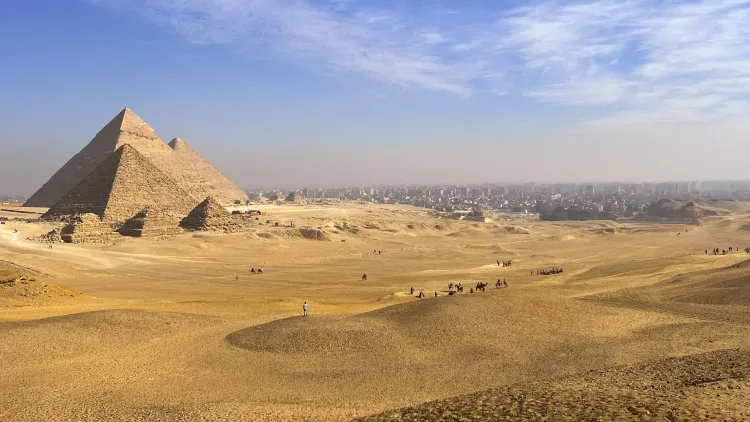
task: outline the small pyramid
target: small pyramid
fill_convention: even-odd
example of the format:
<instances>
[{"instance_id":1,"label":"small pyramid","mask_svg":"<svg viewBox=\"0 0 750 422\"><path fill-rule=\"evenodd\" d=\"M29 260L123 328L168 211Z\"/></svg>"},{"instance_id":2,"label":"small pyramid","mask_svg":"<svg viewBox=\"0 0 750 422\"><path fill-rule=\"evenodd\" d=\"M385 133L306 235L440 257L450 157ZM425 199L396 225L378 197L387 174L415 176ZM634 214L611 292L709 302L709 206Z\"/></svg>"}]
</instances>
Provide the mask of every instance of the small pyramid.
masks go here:
<instances>
[{"instance_id":1,"label":"small pyramid","mask_svg":"<svg viewBox=\"0 0 750 422\"><path fill-rule=\"evenodd\" d=\"M220 228L232 223L231 214L220 204L212 197L207 197L204 201L197 205L180 223L180 227L191 230L208 230L214 228Z\"/></svg>"},{"instance_id":2,"label":"small pyramid","mask_svg":"<svg viewBox=\"0 0 750 422\"><path fill-rule=\"evenodd\" d=\"M176 212L186 213L193 208L196 201L133 147L129 144L124 144L101 163L87 176L48 210L42 217L47 219L76 214L90 213L95 214L106 221L123 221L147 207L167 208Z\"/></svg>"},{"instance_id":3,"label":"small pyramid","mask_svg":"<svg viewBox=\"0 0 750 422\"><path fill-rule=\"evenodd\" d=\"M282 191L277 191L273 193L269 198L270 201L281 201L285 200L285 196Z\"/></svg>"},{"instance_id":4,"label":"small pyramid","mask_svg":"<svg viewBox=\"0 0 750 422\"><path fill-rule=\"evenodd\" d=\"M179 138L173 138L169 143L168 145L174 150L178 152L183 152L187 150L192 150L192 149L183 139Z\"/></svg>"},{"instance_id":5,"label":"small pyramid","mask_svg":"<svg viewBox=\"0 0 750 422\"><path fill-rule=\"evenodd\" d=\"M300 202L304 199L300 192L296 191L292 192L286 197L286 201L289 202Z\"/></svg>"},{"instance_id":6,"label":"small pyramid","mask_svg":"<svg viewBox=\"0 0 750 422\"><path fill-rule=\"evenodd\" d=\"M130 218L126 220L122 226L118 231L122 236L136 237L159 236L165 236L177 234L181 231L178 226L180 221L180 216L165 209L159 209L151 207L146 207Z\"/></svg>"},{"instance_id":7,"label":"small pyramid","mask_svg":"<svg viewBox=\"0 0 750 422\"><path fill-rule=\"evenodd\" d=\"M183 140L179 138L175 138L168 144L172 149L182 160L198 177L195 181L196 186L194 188L201 195L200 198L211 196L221 203L226 204L231 204L238 200L243 202L249 198L246 193L225 176L214 166L200 154L192 148Z\"/></svg>"}]
</instances>

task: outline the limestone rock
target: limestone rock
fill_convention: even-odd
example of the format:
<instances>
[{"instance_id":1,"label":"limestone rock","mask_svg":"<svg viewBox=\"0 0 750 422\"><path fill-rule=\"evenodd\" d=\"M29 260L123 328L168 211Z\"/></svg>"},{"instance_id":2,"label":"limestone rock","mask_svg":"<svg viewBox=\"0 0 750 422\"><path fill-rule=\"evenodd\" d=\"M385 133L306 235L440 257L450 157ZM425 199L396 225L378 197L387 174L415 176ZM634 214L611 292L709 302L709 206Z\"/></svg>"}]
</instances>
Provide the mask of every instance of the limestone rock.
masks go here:
<instances>
[{"instance_id":1,"label":"limestone rock","mask_svg":"<svg viewBox=\"0 0 750 422\"><path fill-rule=\"evenodd\" d=\"M311 240L326 241L332 241L330 237L325 233L319 229L305 228L301 228L297 230L303 238Z\"/></svg>"}]
</instances>

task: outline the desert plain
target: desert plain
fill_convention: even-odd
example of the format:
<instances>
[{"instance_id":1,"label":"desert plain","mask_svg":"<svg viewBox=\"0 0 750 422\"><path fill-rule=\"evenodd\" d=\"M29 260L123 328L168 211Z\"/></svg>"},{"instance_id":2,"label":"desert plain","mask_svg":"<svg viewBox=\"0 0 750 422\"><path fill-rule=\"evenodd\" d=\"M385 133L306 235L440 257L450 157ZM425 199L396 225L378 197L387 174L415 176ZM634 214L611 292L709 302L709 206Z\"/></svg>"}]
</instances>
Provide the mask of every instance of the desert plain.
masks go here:
<instances>
[{"instance_id":1,"label":"desert plain","mask_svg":"<svg viewBox=\"0 0 750 422\"><path fill-rule=\"evenodd\" d=\"M288 421L411 420L750 420L750 254L750 203L724 202L705 203L719 214L692 224L657 222L542 222L530 217L479 222L451 220L415 207L341 202L334 205L263 205L264 216L252 230L237 234L191 233L165 238L126 238L110 244L46 244L32 239L56 227L54 223L11 220L0 226L0 282L0 301L0 421L137 420ZM17 209L0 212L3 217L37 218L45 209ZM319 229L326 237L310 240L290 225ZM465 292L448 296L450 282L464 284ZM564 268L560 275L537 275L537 269ZM486 291L469 293L479 280L490 284ZM710 253L714 247L734 250L724 256ZM410 288L425 290L425 299L410 294ZM302 317L302 302L308 302L310 316ZM509 288L495 288L497 279L506 280Z\"/></svg>"}]
</instances>

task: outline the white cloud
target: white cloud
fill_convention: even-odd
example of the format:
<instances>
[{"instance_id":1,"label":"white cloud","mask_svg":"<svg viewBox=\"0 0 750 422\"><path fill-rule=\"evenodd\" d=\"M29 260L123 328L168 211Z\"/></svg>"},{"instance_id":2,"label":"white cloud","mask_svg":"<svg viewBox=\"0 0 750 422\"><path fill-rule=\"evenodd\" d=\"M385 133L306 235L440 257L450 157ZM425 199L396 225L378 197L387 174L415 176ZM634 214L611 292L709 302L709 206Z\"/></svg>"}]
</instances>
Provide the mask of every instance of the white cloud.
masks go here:
<instances>
[{"instance_id":1,"label":"white cloud","mask_svg":"<svg viewBox=\"0 0 750 422\"><path fill-rule=\"evenodd\" d=\"M512 10L502 9L499 2L487 2L487 9L468 8L455 1L447 8L445 2L420 3L419 11L409 2L385 2L378 6L365 0L110 0L88 0L96 3L128 9L159 25L170 27L193 43L249 47L290 60L301 60L341 71L353 72L387 84L468 95L480 89L493 93L523 94L540 101L570 106L607 105L612 114L594 122L626 123L663 120L724 118L748 107L750 96L750 0L600 0L535 2Z\"/></svg>"},{"instance_id":2,"label":"white cloud","mask_svg":"<svg viewBox=\"0 0 750 422\"><path fill-rule=\"evenodd\" d=\"M511 36L507 48L520 54L528 70L543 68L547 79L542 87L530 90L531 95L538 99L570 105L587 104L609 104L618 106L622 111L594 122L598 124L630 124L661 120L708 120L727 117L726 111L741 108L750 103L750 12L748 0L657 1L615 1L602 0L571 5L551 3L518 9L501 23Z\"/></svg>"}]
</instances>

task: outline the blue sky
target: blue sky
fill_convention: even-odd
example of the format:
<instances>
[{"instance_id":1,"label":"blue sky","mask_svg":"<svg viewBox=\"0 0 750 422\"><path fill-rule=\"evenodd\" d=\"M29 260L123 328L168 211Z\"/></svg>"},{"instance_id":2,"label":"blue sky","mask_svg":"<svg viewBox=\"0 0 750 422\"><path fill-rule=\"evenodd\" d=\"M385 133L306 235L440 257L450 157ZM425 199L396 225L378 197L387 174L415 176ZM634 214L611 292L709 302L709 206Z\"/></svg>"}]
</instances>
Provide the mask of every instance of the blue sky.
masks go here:
<instances>
[{"instance_id":1,"label":"blue sky","mask_svg":"<svg viewBox=\"0 0 750 422\"><path fill-rule=\"evenodd\" d=\"M750 172L741 157L749 153L750 79L750 0L644 1L571 1L221 0L7 0L0 3L0 148L0 192L30 193L81 147L122 108L131 107L165 139L183 137L243 187L367 183L592 180L750 177Z\"/></svg>"}]
</instances>

